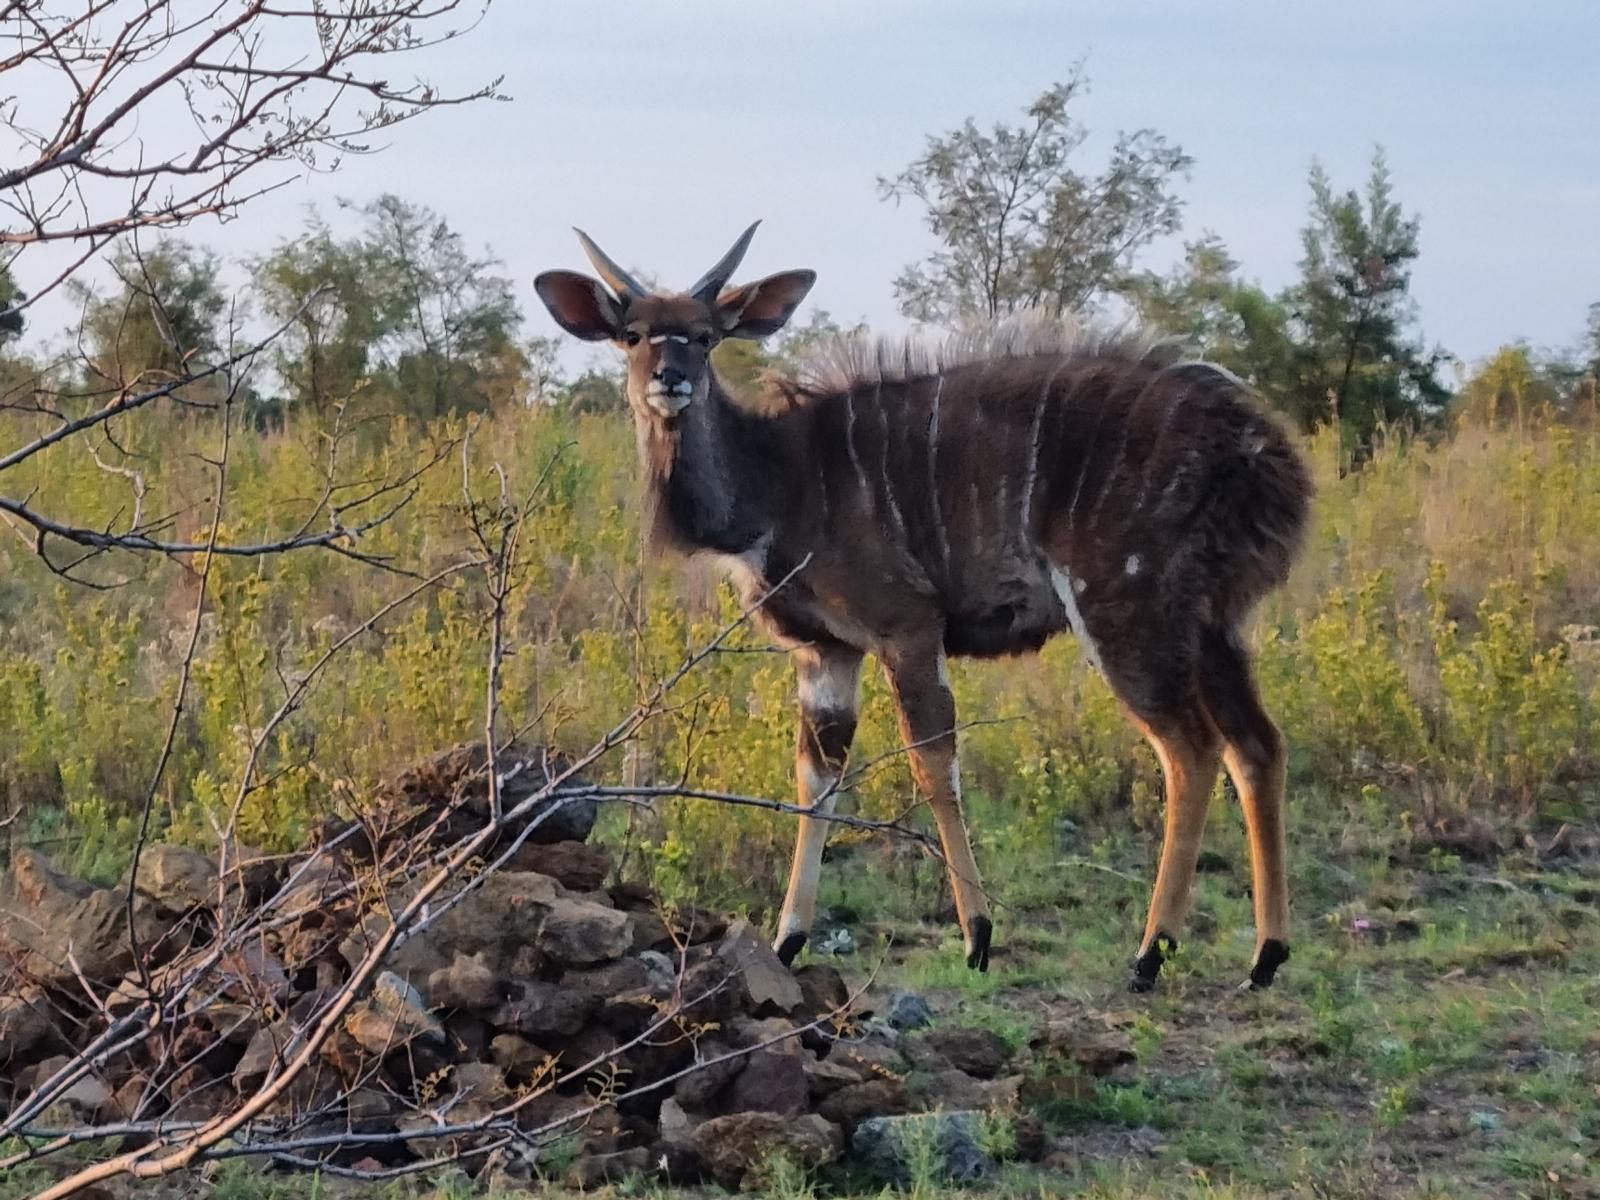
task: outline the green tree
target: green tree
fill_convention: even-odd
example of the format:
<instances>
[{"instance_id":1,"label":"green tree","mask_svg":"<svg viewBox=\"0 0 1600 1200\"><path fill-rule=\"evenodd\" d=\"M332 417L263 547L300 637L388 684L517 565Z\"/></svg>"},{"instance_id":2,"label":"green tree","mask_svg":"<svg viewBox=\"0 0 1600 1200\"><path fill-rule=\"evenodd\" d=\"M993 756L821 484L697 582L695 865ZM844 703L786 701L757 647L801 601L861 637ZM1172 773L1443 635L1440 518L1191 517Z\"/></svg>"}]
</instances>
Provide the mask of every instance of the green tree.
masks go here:
<instances>
[{"instance_id":1,"label":"green tree","mask_svg":"<svg viewBox=\"0 0 1600 1200\"><path fill-rule=\"evenodd\" d=\"M358 242L337 242L322 219L313 212L300 236L280 243L274 251L253 264L260 302L267 317L277 324L286 324L286 331L274 349L274 362L287 402L319 414L352 395L366 376L375 344L386 331L387 317L367 275L365 256Z\"/></svg>"},{"instance_id":2,"label":"green tree","mask_svg":"<svg viewBox=\"0 0 1600 1200\"><path fill-rule=\"evenodd\" d=\"M146 252L123 246L111 257L110 266L117 283L107 294L97 293L80 279L70 285L83 308L82 331L90 389L152 386L179 377L191 360L212 360L225 338L220 324L227 303L220 285L216 255L176 239L164 239Z\"/></svg>"},{"instance_id":3,"label":"green tree","mask_svg":"<svg viewBox=\"0 0 1600 1200\"><path fill-rule=\"evenodd\" d=\"M1502 347L1476 370L1458 394L1454 408L1459 419L1490 426L1511 426L1525 432L1532 424L1549 420L1564 408L1565 376L1571 373L1563 364L1539 362L1525 342Z\"/></svg>"},{"instance_id":4,"label":"green tree","mask_svg":"<svg viewBox=\"0 0 1600 1200\"><path fill-rule=\"evenodd\" d=\"M1076 169L1087 131L1069 110L1089 87L1080 67L1063 82L1053 85L1028 107L1023 125L997 124L985 132L970 118L961 128L927 139L925 152L897 175L877 180L881 198L919 203L941 248L924 261L907 267L894 285L902 311L913 319L947 324L971 317L995 318L1032 306L1058 313L1087 307L1110 290L1145 245L1180 226L1181 203L1172 189L1193 161L1178 147L1150 129L1120 134L1103 169L1097 174Z\"/></svg>"},{"instance_id":5,"label":"green tree","mask_svg":"<svg viewBox=\"0 0 1600 1200\"><path fill-rule=\"evenodd\" d=\"M1265 398L1307 428L1326 416L1326 407L1309 411L1301 402L1300 378L1305 366L1304 350L1296 341L1288 302L1238 278L1239 265L1216 234L1208 233L1186 245L1184 258L1166 275L1145 272L1129 279L1122 290L1145 324L1162 332L1180 337L1198 353L1237 374L1262 393Z\"/></svg>"},{"instance_id":6,"label":"green tree","mask_svg":"<svg viewBox=\"0 0 1600 1200\"><path fill-rule=\"evenodd\" d=\"M0 346L22 335L25 325L24 314L19 305L27 299L26 295L15 283L8 264L0 264Z\"/></svg>"},{"instance_id":7,"label":"green tree","mask_svg":"<svg viewBox=\"0 0 1600 1200\"><path fill-rule=\"evenodd\" d=\"M1449 396L1434 374L1447 356L1438 350L1428 351L1408 335L1415 323L1415 306L1409 291L1412 265L1419 255L1419 218L1407 214L1394 196L1390 174L1381 148L1374 153L1365 190L1337 192L1320 164L1314 164L1309 178L1312 195L1310 219L1302 233L1301 280L1288 296L1302 353L1291 406L1303 416L1320 411L1336 416L1356 443L1364 443L1380 422L1431 420L1441 414Z\"/></svg>"},{"instance_id":8,"label":"green tree","mask_svg":"<svg viewBox=\"0 0 1600 1200\"><path fill-rule=\"evenodd\" d=\"M382 331L377 343L382 366L375 381L394 399L396 409L425 420L450 412L480 411L526 399L526 354L515 338L522 319L509 280L493 271L501 264L494 256L475 257L468 252L464 239L433 211L387 194L360 209L367 225L359 248L368 293L377 299Z\"/></svg>"}]
</instances>

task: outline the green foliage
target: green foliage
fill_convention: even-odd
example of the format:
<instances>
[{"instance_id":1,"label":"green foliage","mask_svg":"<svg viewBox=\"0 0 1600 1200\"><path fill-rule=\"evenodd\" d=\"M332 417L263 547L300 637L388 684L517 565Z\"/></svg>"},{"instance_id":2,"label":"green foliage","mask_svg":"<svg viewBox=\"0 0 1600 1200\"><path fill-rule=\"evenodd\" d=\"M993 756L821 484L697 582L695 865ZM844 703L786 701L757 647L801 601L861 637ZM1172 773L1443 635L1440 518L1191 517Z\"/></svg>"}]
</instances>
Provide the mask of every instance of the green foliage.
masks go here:
<instances>
[{"instance_id":1,"label":"green foliage","mask_svg":"<svg viewBox=\"0 0 1600 1200\"><path fill-rule=\"evenodd\" d=\"M1319 164L1312 167L1310 182L1312 197L1310 220L1302 234L1301 280L1291 296L1301 334L1300 377L1279 398L1302 418L1331 415L1349 430L1355 443L1363 443L1379 425L1405 419L1427 419L1438 415L1447 394L1433 376L1444 355L1425 351L1404 336L1412 317L1409 294L1411 267L1419 255L1419 221L1394 199L1391 178L1381 149L1374 153L1365 192L1337 192Z\"/></svg>"},{"instance_id":2,"label":"green foliage","mask_svg":"<svg viewBox=\"0 0 1600 1200\"><path fill-rule=\"evenodd\" d=\"M1415 799L1391 800L1394 781L1425 784L1431 800L1526 818L1593 802L1600 664L1581 637L1600 576L1600 513L1583 499L1600 491L1600 445L1593 435L1555 425L1518 434L1382 444L1362 472L1341 478L1329 468L1325 438L1306 444L1322 488L1306 563L1266 606L1255 638L1268 706L1285 728L1298 778L1373 785L1360 801L1363 826L1398 829ZM397 613L333 664L304 709L269 740L249 781L244 775L250 741L283 700L283 686L402 585L318 553L214 563L185 718L155 803L164 835L199 841L238 803L242 838L271 849L294 845L329 812L357 805L383 775L446 744L480 736L486 650L482 578L465 575ZM492 414L472 437L469 468L477 480L498 460L521 495L558 455L527 526L527 556L515 583L504 698L509 717L567 748L586 747L737 612L730 591L694 570L640 562L628 422L543 406ZM37 830L68 839L67 858L99 879L115 875L156 762L194 602L194 575L161 567L106 595L63 586L15 541L0 546L0 621L13 633L0 654L0 790ZM964 780L981 862L1055 863L1065 854L1097 856L1105 832L1159 827L1161 784L1155 760L1069 638L1026 660L954 665ZM647 724L633 753L600 763L597 773L778 798L790 797L795 714L791 666L745 629L680 687L670 711ZM668 897L759 908L778 901L793 832L789 817L692 799L605 824ZM243 441L232 467L231 529L293 529L317 496L318 424L309 412L293 414L280 432ZM920 816L885 682L869 669L853 763L862 771L845 805L871 817ZM425 475L412 509L371 535L370 550L439 566L467 554L456 462ZM37 478L41 502L115 513L122 481L54 450ZM204 472L183 450L205 436L185 422L163 427L170 452L146 463L152 512L203 485ZM371 479L422 458L451 425L395 429L385 445L358 447L346 468ZM926 904L939 886L936 862L892 856L882 839L838 831L835 852L868 856Z\"/></svg>"},{"instance_id":3,"label":"green foliage","mask_svg":"<svg viewBox=\"0 0 1600 1200\"><path fill-rule=\"evenodd\" d=\"M1076 169L1087 132L1071 111L1089 83L1077 66L1065 81L1052 86L1029 105L1023 125L998 124L983 132L972 119L947 134L929 137L923 154L895 176L877 181L882 199L915 201L942 247L922 263L906 267L894 286L903 312L917 320L951 324L970 317L994 318L1031 306L1058 313L1075 311L1104 295L1142 247L1178 228L1181 204L1172 189L1175 179L1188 171L1193 159L1152 129L1118 134L1104 170L1095 176Z\"/></svg>"},{"instance_id":4,"label":"green foliage","mask_svg":"<svg viewBox=\"0 0 1600 1200\"><path fill-rule=\"evenodd\" d=\"M390 194L357 209L364 226L356 237L339 241L315 213L308 218L304 233L253 264L266 315L289 326L274 355L284 394L269 414L276 423L290 405L307 408L320 416L364 390L361 411L400 414L425 420L493 408L525 398L530 354L542 352L536 343L524 348L515 338L522 318L508 280L494 272L499 260L470 254L463 237L435 212Z\"/></svg>"},{"instance_id":5,"label":"green foliage","mask_svg":"<svg viewBox=\"0 0 1600 1200\"><path fill-rule=\"evenodd\" d=\"M107 293L96 293L76 279L70 286L84 311L82 337L86 349L88 371L84 386L94 392L140 387L155 387L179 377L185 362L211 362L230 338L223 319L227 306L219 279L219 263L214 253L168 237L141 253L124 244L111 256L109 265L118 285Z\"/></svg>"}]
</instances>

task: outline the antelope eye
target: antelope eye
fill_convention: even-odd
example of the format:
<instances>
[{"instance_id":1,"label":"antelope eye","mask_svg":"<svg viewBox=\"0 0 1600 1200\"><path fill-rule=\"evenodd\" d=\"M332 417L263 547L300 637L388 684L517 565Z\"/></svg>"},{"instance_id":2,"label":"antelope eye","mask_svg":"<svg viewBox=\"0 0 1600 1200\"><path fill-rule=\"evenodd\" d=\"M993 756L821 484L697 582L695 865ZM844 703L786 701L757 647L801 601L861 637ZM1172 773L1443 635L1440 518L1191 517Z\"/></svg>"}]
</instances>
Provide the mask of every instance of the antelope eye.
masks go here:
<instances>
[{"instance_id":1,"label":"antelope eye","mask_svg":"<svg viewBox=\"0 0 1600 1200\"><path fill-rule=\"evenodd\" d=\"M703 331L694 335L694 343L701 348L709 347L711 343L711 334Z\"/></svg>"},{"instance_id":2,"label":"antelope eye","mask_svg":"<svg viewBox=\"0 0 1600 1200\"><path fill-rule=\"evenodd\" d=\"M642 339L640 334L636 331L630 330L625 333L624 338L625 343L630 347L637 346Z\"/></svg>"}]
</instances>

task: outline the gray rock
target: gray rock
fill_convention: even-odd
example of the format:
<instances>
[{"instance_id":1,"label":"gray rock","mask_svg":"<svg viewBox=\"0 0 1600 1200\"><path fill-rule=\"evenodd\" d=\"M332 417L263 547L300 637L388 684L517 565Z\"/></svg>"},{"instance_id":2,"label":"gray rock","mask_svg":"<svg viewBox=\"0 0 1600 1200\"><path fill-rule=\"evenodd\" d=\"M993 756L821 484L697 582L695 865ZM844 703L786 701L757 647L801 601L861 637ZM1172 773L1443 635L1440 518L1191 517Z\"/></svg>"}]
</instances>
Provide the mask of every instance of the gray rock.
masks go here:
<instances>
[{"instance_id":1,"label":"gray rock","mask_svg":"<svg viewBox=\"0 0 1600 1200\"><path fill-rule=\"evenodd\" d=\"M875 1174L898 1187L912 1183L912 1165L928 1147L935 1161L937 1179L960 1186L981 1180L991 1172L994 1164L979 1146L980 1114L971 1110L869 1118L858 1125L851 1140L852 1155Z\"/></svg>"},{"instance_id":2,"label":"gray rock","mask_svg":"<svg viewBox=\"0 0 1600 1200\"><path fill-rule=\"evenodd\" d=\"M922 996L909 991L899 990L891 993L884 1016L889 1025L897 1030L906 1031L922 1028L932 1024L933 1014L926 1000Z\"/></svg>"},{"instance_id":3,"label":"gray rock","mask_svg":"<svg viewBox=\"0 0 1600 1200\"><path fill-rule=\"evenodd\" d=\"M137 889L174 912L183 912L193 908L212 905L217 902L217 869L211 859L193 848L172 844L161 843L146 847L140 855L138 865ZM126 887L126 876L121 886Z\"/></svg>"},{"instance_id":4,"label":"gray rock","mask_svg":"<svg viewBox=\"0 0 1600 1200\"><path fill-rule=\"evenodd\" d=\"M749 921L741 919L730 925L716 951L716 958L725 970L731 973L743 1008L753 1015L788 1014L800 1005L804 997L800 985L778 958L767 940Z\"/></svg>"}]
</instances>

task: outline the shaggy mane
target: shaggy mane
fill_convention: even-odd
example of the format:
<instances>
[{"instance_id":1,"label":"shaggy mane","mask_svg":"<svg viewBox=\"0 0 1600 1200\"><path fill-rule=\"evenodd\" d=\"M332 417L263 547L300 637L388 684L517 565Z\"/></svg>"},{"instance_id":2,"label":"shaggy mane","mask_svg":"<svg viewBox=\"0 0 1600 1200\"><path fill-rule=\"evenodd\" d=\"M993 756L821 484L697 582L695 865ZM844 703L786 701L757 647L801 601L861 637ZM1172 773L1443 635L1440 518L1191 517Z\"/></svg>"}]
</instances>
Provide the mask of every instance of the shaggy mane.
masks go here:
<instances>
[{"instance_id":1,"label":"shaggy mane","mask_svg":"<svg viewBox=\"0 0 1600 1200\"><path fill-rule=\"evenodd\" d=\"M989 360L1068 356L1088 358L1108 358L1159 367L1171 366L1184 358L1182 342L1147 331L1098 327L1032 310L993 323L986 322L933 341L917 335L901 336L843 335L824 342L807 354L794 372L774 375L770 382L781 395L795 401L848 391L863 384L901 383L929 377Z\"/></svg>"}]
</instances>

